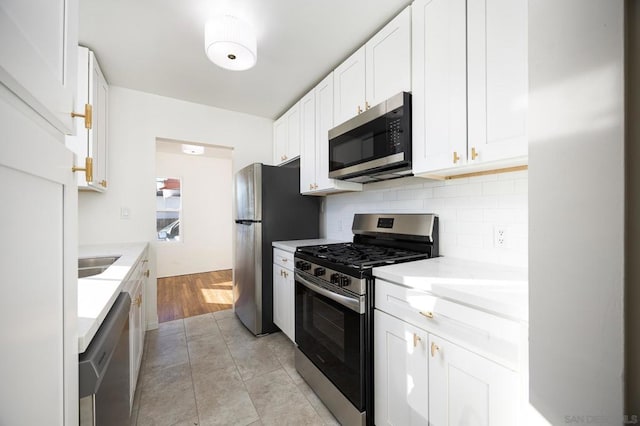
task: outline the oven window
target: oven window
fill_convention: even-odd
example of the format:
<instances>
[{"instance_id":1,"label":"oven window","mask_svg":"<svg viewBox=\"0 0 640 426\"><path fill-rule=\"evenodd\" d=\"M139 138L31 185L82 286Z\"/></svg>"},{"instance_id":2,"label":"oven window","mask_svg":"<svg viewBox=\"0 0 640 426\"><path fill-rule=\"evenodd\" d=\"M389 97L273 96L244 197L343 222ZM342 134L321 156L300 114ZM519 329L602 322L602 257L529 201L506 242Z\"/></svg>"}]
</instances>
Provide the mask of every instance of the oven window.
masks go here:
<instances>
[{"instance_id":1,"label":"oven window","mask_svg":"<svg viewBox=\"0 0 640 426\"><path fill-rule=\"evenodd\" d=\"M313 305L312 309L304 311L306 314L305 323L311 322L311 326L306 329L315 330L316 337L322 345L342 362L345 362L344 352L345 350L344 338L345 320L344 313L330 305L318 297L312 297L311 302Z\"/></svg>"},{"instance_id":2,"label":"oven window","mask_svg":"<svg viewBox=\"0 0 640 426\"><path fill-rule=\"evenodd\" d=\"M364 409L364 333L365 329L364 314L360 314L296 282L295 293L295 314L296 342L299 348L316 367L321 370L348 399L359 409Z\"/></svg>"}]
</instances>

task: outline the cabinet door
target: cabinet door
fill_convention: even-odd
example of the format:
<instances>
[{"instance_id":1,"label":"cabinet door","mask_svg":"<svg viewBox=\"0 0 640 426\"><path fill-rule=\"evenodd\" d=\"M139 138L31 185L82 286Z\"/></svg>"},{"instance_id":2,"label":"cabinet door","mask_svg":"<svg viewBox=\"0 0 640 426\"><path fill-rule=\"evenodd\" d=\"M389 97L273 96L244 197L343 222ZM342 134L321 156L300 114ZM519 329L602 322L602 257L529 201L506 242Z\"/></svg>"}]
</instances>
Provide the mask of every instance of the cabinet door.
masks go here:
<instances>
[{"instance_id":1,"label":"cabinet door","mask_svg":"<svg viewBox=\"0 0 640 426\"><path fill-rule=\"evenodd\" d=\"M407 7L366 43L365 47L366 69L366 106L371 107L402 91L411 92L411 7Z\"/></svg>"},{"instance_id":2,"label":"cabinet door","mask_svg":"<svg viewBox=\"0 0 640 426\"><path fill-rule=\"evenodd\" d=\"M334 125L334 74L330 73L324 80L323 79L315 89L316 97L316 150L315 154L316 160L316 182L318 191L333 188L333 179L328 178L329 168L329 159L328 132Z\"/></svg>"},{"instance_id":3,"label":"cabinet door","mask_svg":"<svg viewBox=\"0 0 640 426\"><path fill-rule=\"evenodd\" d=\"M298 102L287 112L287 148L285 161L289 161L300 156L301 123L300 107Z\"/></svg>"},{"instance_id":4,"label":"cabinet door","mask_svg":"<svg viewBox=\"0 0 640 426\"><path fill-rule=\"evenodd\" d=\"M284 115L274 122L273 142L274 146L274 153L273 164L278 165L286 161L287 144L288 134L288 124L286 115Z\"/></svg>"},{"instance_id":5,"label":"cabinet door","mask_svg":"<svg viewBox=\"0 0 640 426\"><path fill-rule=\"evenodd\" d=\"M334 70L334 125L338 125L355 116L360 112L365 109L365 100L366 96L365 85L365 46L363 46Z\"/></svg>"},{"instance_id":6,"label":"cabinet door","mask_svg":"<svg viewBox=\"0 0 640 426\"><path fill-rule=\"evenodd\" d=\"M77 188L71 168L73 161L73 154L64 144L64 135L47 124L44 120L4 86L6 76L0 75L0 180L6 183L2 198L8 202L2 212L2 227L3 255L0 259L5 295L0 302L0 337L2 341L2 361L0 369L3 385L0 391L0 425L78 425L78 354L77 315Z\"/></svg>"},{"instance_id":7,"label":"cabinet door","mask_svg":"<svg viewBox=\"0 0 640 426\"><path fill-rule=\"evenodd\" d=\"M466 93L466 0L416 0L412 5L413 77L413 97L412 101L413 113L413 173L417 174L449 168L466 163L467 140ZM454 160L454 153L459 159Z\"/></svg>"},{"instance_id":8,"label":"cabinet door","mask_svg":"<svg viewBox=\"0 0 640 426\"><path fill-rule=\"evenodd\" d=\"M467 34L468 52L468 141L469 150L474 148L477 154L476 161L482 162L500 160L527 155L527 103L528 83L527 0L468 0L468 30Z\"/></svg>"},{"instance_id":9,"label":"cabinet door","mask_svg":"<svg viewBox=\"0 0 640 426\"><path fill-rule=\"evenodd\" d=\"M518 377L516 373L472 352L434 335L429 335L429 420L429 424L435 426L458 425L481 426L508 426L518 424L517 411L519 406Z\"/></svg>"},{"instance_id":10,"label":"cabinet door","mask_svg":"<svg viewBox=\"0 0 640 426\"><path fill-rule=\"evenodd\" d=\"M140 271L141 267L138 266L134 275L134 282L131 295L132 301L129 317L129 324L130 336L129 340L130 346L130 410L133 406L133 402L142 355L142 345L141 341L142 331L142 311L141 307L142 301L142 283Z\"/></svg>"},{"instance_id":11,"label":"cabinet door","mask_svg":"<svg viewBox=\"0 0 640 426\"><path fill-rule=\"evenodd\" d=\"M284 298L286 305L286 324L284 332L292 342L295 342L295 285L294 272L291 270L285 270L285 298Z\"/></svg>"},{"instance_id":12,"label":"cabinet door","mask_svg":"<svg viewBox=\"0 0 640 426\"><path fill-rule=\"evenodd\" d=\"M301 127L300 172L300 192L303 193L313 191L316 184L316 118L315 91L313 90L300 100Z\"/></svg>"},{"instance_id":13,"label":"cabinet door","mask_svg":"<svg viewBox=\"0 0 640 426\"><path fill-rule=\"evenodd\" d=\"M285 293L284 286L285 288L284 269L275 264L273 266L273 321L284 333L286 321L285 317L286 315L284 308L284 301L283 296Z\"/></svg>"},{"instance_id":14,"label":"cabinet door","mask_svg":"<svg viewBox=\"0 0 640 426\"><path fill-rule=\"evenodd\" d=\"M427 352L428 334L421 330L378 310L374 310L374 334L375 420L376 425L403 425L412 426L429 424L428 387L428 365Z\"/></svg>"},{"instance_id":15,"label":"cabinet door","mask_svg":"<svg viewBox=\"0 0 640 426\"><path fill-rule=\"evenodd\" d=\"M93 52L89 52L89 102L93 107L93 124L88 134L89 142L89 156L94 159L94 177L93 181L89 186L103 192L107 186L107 155L108 99L109 87L97 62Z\"/></svg>"},{"instance_id":16,"label":"cabinet door","mask_svg":"<svg viewBox=\"0 0 640 426\"><path fill-rule=\"evenodd\" d=\"M36 111L60 132L64 134L72 134L73 130L72 119L70 114L74 109L74 94L76 90L77 6L77 0L36 0L32 1L14 0L3 0L0 4L0 81L23 101Z\"/></svg>"}]
</instances>

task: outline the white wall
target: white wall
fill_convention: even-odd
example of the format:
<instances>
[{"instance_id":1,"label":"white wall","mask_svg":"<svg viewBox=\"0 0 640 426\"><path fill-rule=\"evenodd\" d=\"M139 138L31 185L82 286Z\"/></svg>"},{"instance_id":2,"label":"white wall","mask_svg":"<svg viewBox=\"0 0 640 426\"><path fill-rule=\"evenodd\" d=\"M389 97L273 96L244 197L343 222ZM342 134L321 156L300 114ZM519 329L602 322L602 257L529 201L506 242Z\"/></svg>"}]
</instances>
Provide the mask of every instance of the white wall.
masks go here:
<instances>
[{"instance_id":1,"label":"white wall","mask_svg":"<svg viewBox=\"0 0 640 426\"><path fill-rule=\"evenodd\" d=\"M496 175L489 175L443 181L434 181L417 178L407 178L372 184L365 184L365 192L334 195L325 198L324 233L328 238L353 240L351 229L354 213L435 213L439 215L440 225L440 255L518 266L527 267L527 191L528 185L527 170ZM505 247L494 247L494 233L497 226L507 230L507 243Z\"/></svg>"},{"instance_id":2,"label":"white wall","mask_svg":"<svg viewBox=\"0 0 640 426\"><path fill-rule=\"evenodd\" d=\"M181 203L180 242L160 241L156 242L157 260L157 277L164 277L227 269L232 269L232 168L231 159L156 152L156 176L161 177L177 177L181 179Z\"/></svg>"},{"instance_id":3,"label":"white wall","mask_svg":"<svg viewBox=\"0 0 640 426\"><path fill-rule=\"evenodd\" d=\"M114 86L110 87L108 139L109 143L108 191L104 194L83 192L79 197L79 244L90 244L147 241L154 241L156 237L155 222L155 166L156 138L179 140L233 147L233 171L254 162L264 162L269 164L272 160L272 130L273 120L192 103ZM147 328L157 326L156 250L152 244L150 251L151 275L146 293L147 299ZM127 207L131 213L128 219L120 219L120 207Z\"/></svg>"},{"instance_id":4,"label":"white wall","mask_svg":"<svg viewBox=\"0 0 640 426\"><path fill-rule=\"evenodd\" d=\"M537 0L529 2L529 68L530 82L529 105L529 195L530 269L529 293L530 301L530 401L551 424L577 423L582 417L581 423L623 424L623 364L624 214L624 113L623 0Z\"/></svg>"}]
</instances>

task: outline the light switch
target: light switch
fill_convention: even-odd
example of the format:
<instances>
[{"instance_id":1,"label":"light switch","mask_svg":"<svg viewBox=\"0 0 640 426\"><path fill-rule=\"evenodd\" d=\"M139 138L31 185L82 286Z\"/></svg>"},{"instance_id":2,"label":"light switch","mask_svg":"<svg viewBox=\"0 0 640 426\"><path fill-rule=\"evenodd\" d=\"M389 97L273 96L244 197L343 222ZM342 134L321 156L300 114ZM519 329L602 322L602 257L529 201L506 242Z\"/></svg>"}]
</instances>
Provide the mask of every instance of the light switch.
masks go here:
<instances>
[{"instance_id":1,"label":"light switch","mask_svg":"<svg viewBox=\"0 0 640 426\"><path fill-rule=\"evenodd\" d=\"M129 208L125 207L123 207L122 206L120 215L121 219L129 219L130 215L130 211Z\"/></svg>"}]
</instances>

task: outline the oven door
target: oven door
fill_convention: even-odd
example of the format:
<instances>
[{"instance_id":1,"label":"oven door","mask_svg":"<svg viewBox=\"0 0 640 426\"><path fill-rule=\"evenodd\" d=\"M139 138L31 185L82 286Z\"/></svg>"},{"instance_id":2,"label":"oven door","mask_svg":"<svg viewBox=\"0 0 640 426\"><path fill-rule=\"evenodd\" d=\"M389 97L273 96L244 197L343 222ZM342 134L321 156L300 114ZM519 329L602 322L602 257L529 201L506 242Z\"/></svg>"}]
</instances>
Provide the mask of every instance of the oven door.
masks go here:
<instances>
[{"instance_id":1,"label":"oven door","mask_svg":"<svg viewBox=\"0 0 640 426\"><path fill-rule=\"evenodd\" d=\"M351 402L360 412L365 410L365 310L364 297L348 296L336 293L318 285L313 277L296 272L295 277L295 340L299 348L306 356Z\"/></svg>"}]
</instances>

